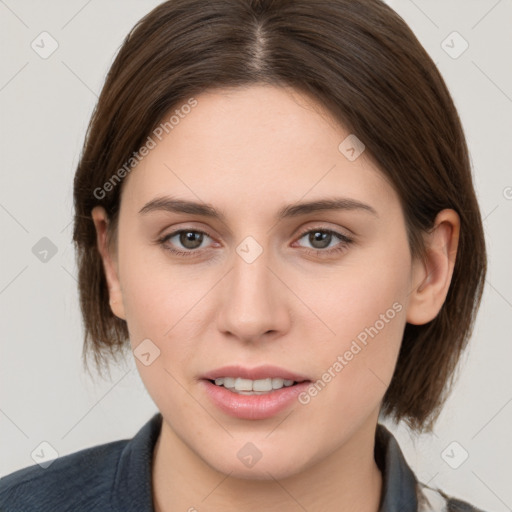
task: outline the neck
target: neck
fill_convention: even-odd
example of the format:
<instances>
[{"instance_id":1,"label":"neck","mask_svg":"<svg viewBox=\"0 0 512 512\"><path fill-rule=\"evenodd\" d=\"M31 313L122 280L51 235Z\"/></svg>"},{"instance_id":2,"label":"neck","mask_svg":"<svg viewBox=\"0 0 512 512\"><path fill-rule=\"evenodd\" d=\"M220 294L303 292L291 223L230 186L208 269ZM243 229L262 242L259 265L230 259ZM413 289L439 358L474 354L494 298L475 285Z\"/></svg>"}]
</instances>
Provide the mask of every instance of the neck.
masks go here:
<instances>
[{"instance_id":1,"label":"neck","mask_svg":"<svg viewBox=\"0 0 512 512\"><path fill-rule=\"evenodd\" d=\"M278 480L270 476L265 480L255 480L232 477L214 469L187 446L163 420L161 431L154 450L152 474L153 499L156 512L169 512L179 510L192 512L207 508L209 512L235 512L241 509L248 512L293 510L324 511L357 510L361 512L378 512L382 491L382 475L374 459L374 449L376 418L371 419L336 450L309 466L303 471Z\"/></svg>"}]
</instances>

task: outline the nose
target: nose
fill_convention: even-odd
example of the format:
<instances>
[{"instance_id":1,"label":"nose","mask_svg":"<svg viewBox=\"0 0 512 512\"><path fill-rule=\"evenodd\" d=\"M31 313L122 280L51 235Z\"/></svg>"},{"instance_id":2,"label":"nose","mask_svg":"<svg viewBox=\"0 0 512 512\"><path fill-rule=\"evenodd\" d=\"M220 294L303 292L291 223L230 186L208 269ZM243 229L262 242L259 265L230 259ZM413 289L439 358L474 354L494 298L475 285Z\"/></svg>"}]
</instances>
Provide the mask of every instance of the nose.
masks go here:
<instances>
[{"instance_id":1,"label":"nose","mask_svg":"<svg viewBox=\"0 0 512 512\"><path fill-rule=\"evenodd\" d=\"M225 276L218 321L218 327L223 334L232 336L242 341L253 342L265 339L274 339L283 335L290 327L291 320L290 309L290 295L293 295L279 276L279 272L269 256L269 250L264 250L252 262L242 250L234 255L232 270Z\"/></svg>"}]
</instances>

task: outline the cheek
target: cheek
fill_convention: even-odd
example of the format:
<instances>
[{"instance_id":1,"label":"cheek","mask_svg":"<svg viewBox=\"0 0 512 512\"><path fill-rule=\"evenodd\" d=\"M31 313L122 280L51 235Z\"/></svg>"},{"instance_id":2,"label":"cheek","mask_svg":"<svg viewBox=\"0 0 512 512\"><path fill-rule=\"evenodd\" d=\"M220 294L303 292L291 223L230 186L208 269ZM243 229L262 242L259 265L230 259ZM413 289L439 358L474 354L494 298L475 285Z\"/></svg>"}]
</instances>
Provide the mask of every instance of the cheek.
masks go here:
<instances>
[{"instance_id":1,"label":"cheek","mask_svg":"<svg viewBox=\"0 0 512 512\"><path fill-rule=\"evenodd\" d=\"M153 396L157 395L164 384L168 389L174 389L177 397L181 393L179 385L170 376L186 373L186 369L197 367L197 360L202 357L198 350L198 346L205 337L205 327L213 325L216 308L211 307L215 287L222 273L206 266L176 263L161 248L147 246L129 250L120 244L121 275L126 318L132 348L137 356L137 347L147 338L156 346L155 351L159 355L150 366L145 366L136 361L141 376Z\"/></svg>"},{"instance_id":2,"label":"cheek","mask_svg":"<svg viewBox=\"0 0 512 512\"><path fill-rule=\"evenodd\" d=\"M172 264L161 254L157 257L159 250L154 248L122 251L120 246L121 273L123 286L123 299L131 345L140 376L149 394L160 409L171 400L174 404L173 410L180 411L179 416L173 419L178 422L180 416L185 416L193 406L188 395L179 384L183 382L182 369L192 367L197 354L193 340L199 337L194 326L201 327L194 321L199 313L201 305L200 300L207 292L204 278L200 279L198 274L191 278L191 271L185 272L177 265ZM136 354L150 352L148 364L138 358Z\"/></svg>"},{"instance_id":3,"label":"cheek","mask_svg":"<svg viewBox=\"0 0 512 512\"><path fill-rule=\"evenodd\" d=\"M335 330L339 332L341 345L349 350L353 340L363 347L373 346L371 351L365 350L361 352L363 360L374 355L383 356L387 353L396 351L401 340L405 317L405 306L407 278L402 271L390 262L385 268L381 268L376 264L367 267L361 272L352 272L345 281L338 299L338 316Z\"/></svg>"},{"instance_id":4,"label":"cheek","mask_svg":"<svg viewBox=\"0 0 512 512\"><path fill-rule=\"evenodd\" d=\"M184 283L185 275L181 267L173 263L166 256L162 248L148 245L139 244L120 244L120 268L124 303L128 326L140 335L148 336L150 332L154 336L160 337L176 323L186 312L186 306L194 304L201 287L199 279L191 278L190 272L187 273L187 281ZM129 233L125 240L131 239Z\"/></svg>"},{"instance_id":5,"label":"cheek","mask_svg":"<svg viewBox=\"0 0 512 512\"><path fill-rule=\"evenodd\" d=\"M399 233L394 240L390 236L384 237L385 242L359 254L345 266L340 266L325 284L316 287L313 295L309 295L308 300L318 317L335 333L326 332L315 346L315 358L320 379L319 392L338 414L350 414L354 417L368 409L377 406L390 383L396 364L406 321L406 310L411 262L407 241ZM307 323L313 334L313 322L319 329L316 317ZM305 287L300 293L306 293Z\"/></svg>"}]
</instances>

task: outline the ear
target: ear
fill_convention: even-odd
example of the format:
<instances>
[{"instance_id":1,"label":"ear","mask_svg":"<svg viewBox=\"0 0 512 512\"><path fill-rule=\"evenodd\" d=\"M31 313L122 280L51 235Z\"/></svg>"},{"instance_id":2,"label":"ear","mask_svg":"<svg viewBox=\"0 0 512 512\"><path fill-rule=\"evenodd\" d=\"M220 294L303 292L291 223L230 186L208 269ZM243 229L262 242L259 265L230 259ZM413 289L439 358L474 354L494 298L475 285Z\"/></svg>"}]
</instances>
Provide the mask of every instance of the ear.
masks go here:
<instances>
[{"instance_id":1,"label":"ear","mask_svg":"<svg viewBox=\"0 0 512 512\"><path fill-rule=\"evenodd\" d=\"M117 255L112 255L111 250L107 245L107 232L109 225L109 220L104 207L97 206L92 209L91 214L96 230L98 250L102 258L104 270L109 290L110 307L114 315L122 319L126 320L123 301L122 292L119 279L117 259Z\"/></svg>"},{"instance_id":2,"label":"ear","mask_svg":"<svg viewBox=\"0 0 512 512\"><path fill-rule=\"evenodd\" d=\"M453 209L445 209L438 213L435 220L434 227L424 236L426 249L425 259L417 259L413 262L412 277L412 290L408 304L406 320L411 324L422 325L434 319L439 312L447 296L453 273L457 251L460 228L460 217Z\"/></svg>"}]
</instances>

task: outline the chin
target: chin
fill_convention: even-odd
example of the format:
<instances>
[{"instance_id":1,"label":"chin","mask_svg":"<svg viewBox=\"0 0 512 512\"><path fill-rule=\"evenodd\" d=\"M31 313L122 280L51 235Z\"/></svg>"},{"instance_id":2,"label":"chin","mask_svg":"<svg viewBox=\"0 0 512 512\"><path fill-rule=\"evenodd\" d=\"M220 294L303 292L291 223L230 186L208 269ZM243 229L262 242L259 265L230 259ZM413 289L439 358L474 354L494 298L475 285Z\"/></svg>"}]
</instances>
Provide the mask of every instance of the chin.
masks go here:
<instances>
[{"instance_id":1,"label":"chin","mask_svg":"<svg viewBox=\"0 0 512 512\"><path fill-rule=\"evenodd\" d=\"M204 454L203 461L216 471L228 475L233 478L244 480L256 480L267 481L275 479L285 479L294 475L303 470L304 459L299 460L294 454L294 450L289 453L284 452L278 448L273 449L271 454L268 454L269 447L259 450L250 442L244 442L241 447L234 450L232 458L226 454L228 450L222 452L222 455L217 456L209 452Z\"/></svg>"}]
</instances>

